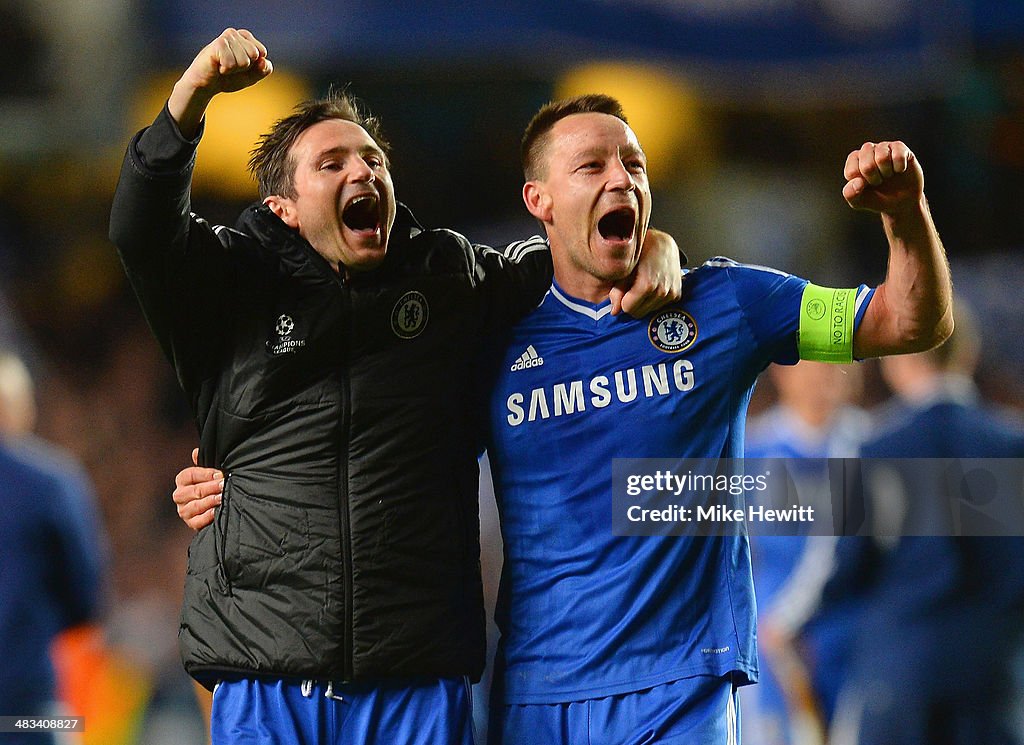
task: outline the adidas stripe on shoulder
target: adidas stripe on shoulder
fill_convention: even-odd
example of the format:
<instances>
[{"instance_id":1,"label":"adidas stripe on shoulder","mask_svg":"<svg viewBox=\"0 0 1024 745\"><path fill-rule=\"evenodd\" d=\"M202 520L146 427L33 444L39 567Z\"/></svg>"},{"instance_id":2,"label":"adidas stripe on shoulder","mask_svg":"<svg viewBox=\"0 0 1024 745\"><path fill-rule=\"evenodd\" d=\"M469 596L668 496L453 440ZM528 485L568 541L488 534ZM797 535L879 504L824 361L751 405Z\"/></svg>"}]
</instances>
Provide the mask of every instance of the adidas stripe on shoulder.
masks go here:
<instances>
[{"instance_id":1,"label":"adidas stripe on shoulder","mask_svg":"<svg viewBox=\"0 0 1024 745\"><path fill-rule=\"evenodd\" d=\"M517 262L521 260L524 256L539 250L547 251L549 248L547 241L543 237L535 235L525 240L512 243L507 246L501 253L512 261Z\"/></svg>"}]
</instances>

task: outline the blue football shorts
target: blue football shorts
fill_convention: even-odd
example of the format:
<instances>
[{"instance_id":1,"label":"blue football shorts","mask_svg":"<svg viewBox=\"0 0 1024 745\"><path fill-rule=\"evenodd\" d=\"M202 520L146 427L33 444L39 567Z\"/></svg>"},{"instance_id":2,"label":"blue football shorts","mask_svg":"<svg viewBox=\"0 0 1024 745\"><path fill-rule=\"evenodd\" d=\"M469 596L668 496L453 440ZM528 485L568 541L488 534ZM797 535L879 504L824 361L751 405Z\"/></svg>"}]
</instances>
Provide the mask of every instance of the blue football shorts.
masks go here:
<instances>
[{"instance_id":1,"label":"blue football shorts","mask_svg":"<svg viewBox=\"0 0 1024 745\"><path fill-rule=\"evenodd\" d=\"M493 709L488 738L492 745L636 745L670 744L677 745L734 745L739 744L739 705L736 688L731 678L701 675L681 679L640 691L569 703L509 705Z\"/></svg>"},{"instance_id":2,"label":"blue football shorts","mask_svg":"<svg viewBox=\"0 0 1024 745\"><path fill-rule=\"evenodd\" d=\"M255 679L224 680L214 690L211 733L213 745L446 745L474 745L470 685L466 678L375 684L343 684Z\"/></svg>"}]
</instances>

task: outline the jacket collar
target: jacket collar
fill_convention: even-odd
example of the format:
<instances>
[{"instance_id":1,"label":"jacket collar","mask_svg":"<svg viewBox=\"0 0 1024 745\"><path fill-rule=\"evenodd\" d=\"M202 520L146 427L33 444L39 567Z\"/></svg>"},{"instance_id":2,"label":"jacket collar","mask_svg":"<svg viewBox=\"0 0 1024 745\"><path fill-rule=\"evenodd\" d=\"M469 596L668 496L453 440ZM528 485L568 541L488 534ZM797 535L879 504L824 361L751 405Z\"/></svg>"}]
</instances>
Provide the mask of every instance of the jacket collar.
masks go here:
<instances>
[{"instance_id":1,"label":"jacket collar","mask_svg":"<svg viewBox=\"0 0 1024 745\"><path fill-rule=\"evenodd\" d=\"M241 214L236 224L236 229L253 238L279 260L282 267L288 274L298 277L314 275L321 277L325 274L333 278L338 276L331 266L298 232L281 221L266 205L257 203L250 206ZM352 274L352 280L360 284L370 282L391 272L398 263L402 262L410 247L411 239L422 233L423 229L409 208L402 203L397 203L396 217L388 242L388 249L381 265L374 270Z\"/></svg>"}]
</instances>

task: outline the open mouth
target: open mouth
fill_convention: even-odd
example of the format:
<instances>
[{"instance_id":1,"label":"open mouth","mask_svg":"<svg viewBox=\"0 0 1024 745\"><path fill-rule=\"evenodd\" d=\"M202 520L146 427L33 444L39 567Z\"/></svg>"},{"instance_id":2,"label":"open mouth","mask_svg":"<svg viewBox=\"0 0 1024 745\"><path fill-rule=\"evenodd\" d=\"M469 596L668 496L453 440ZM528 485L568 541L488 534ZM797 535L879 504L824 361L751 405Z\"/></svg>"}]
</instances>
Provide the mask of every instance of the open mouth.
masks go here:
<instances>
[{"instance_id":1,"label":"open mouth","mask_svg":"<svg viewBox=\"0 0 1024 745\"><path fill-rule=\"evenodd\" d=\"M609 212L600 219L597 226L600 234L605 240L620 241L628 241L633 237L636 223L636 214L632 208L624 207Z\"/></svg>"},{"instance_id":2,"label":"open mouth","mask_svg":"<svg viewBox=\"0 0 1024 745\"><path fill-rule=\"evenodd\" d=\"M366 194L355 198L342 211L342 223L351 230L358 233L372 233L377 231L380 227L379 200L378 196Z\"/></svg>"}]
</instances>

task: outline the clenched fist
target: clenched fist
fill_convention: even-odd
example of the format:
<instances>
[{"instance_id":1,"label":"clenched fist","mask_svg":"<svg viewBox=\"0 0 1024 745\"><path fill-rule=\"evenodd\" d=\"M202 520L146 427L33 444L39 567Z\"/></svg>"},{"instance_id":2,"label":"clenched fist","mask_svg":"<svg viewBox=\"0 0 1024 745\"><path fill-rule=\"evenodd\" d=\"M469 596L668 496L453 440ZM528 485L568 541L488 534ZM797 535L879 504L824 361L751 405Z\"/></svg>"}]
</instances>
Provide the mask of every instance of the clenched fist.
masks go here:
<instances>
[{"instance_id":1,"label":"clenched fist","mask_svg":"<svg viewBox=\"0 0 1024 745\"><path fill-rule=\"evenodd\" d=\"M861 148L850 153L846 161L844 172L847 181L842 194L852 208L892 214L904 209L916 207L923 195L924 183L923 171L914 153L901 141L865 143Z\"/></svg>"},{"instance_id":2,"label":"clenched fist","mask_svg":"<svg viewBox=\"0 0 1024 745\"><path fill-rule=\"evenodd\" d=\"M274 68L268 57L266 47L247 30L228 28L222 34L201 50L182 76L182 80L195 89L207 91L211 94L238 91L254 84L271 73Z\"/></svg>"}]
</instances>

